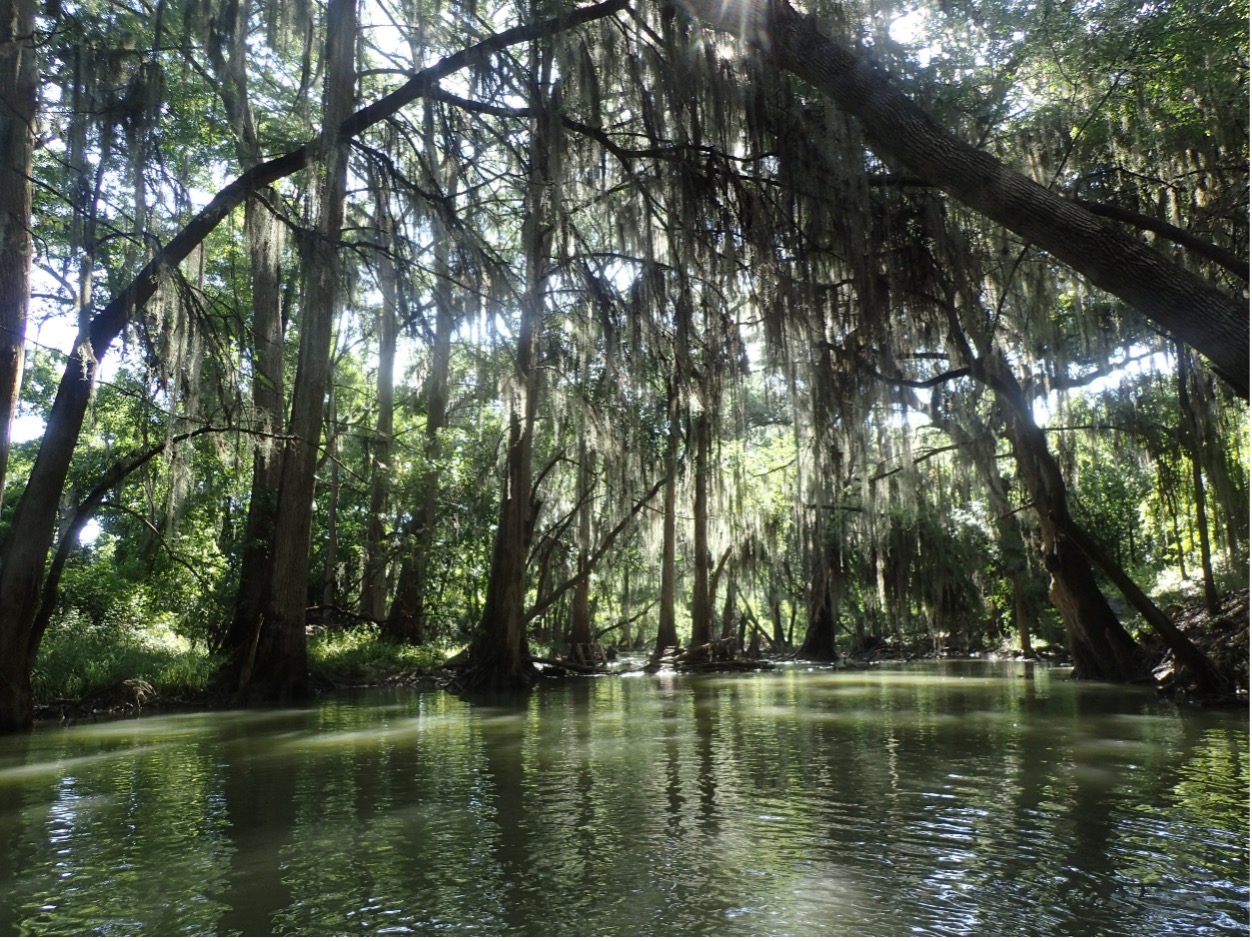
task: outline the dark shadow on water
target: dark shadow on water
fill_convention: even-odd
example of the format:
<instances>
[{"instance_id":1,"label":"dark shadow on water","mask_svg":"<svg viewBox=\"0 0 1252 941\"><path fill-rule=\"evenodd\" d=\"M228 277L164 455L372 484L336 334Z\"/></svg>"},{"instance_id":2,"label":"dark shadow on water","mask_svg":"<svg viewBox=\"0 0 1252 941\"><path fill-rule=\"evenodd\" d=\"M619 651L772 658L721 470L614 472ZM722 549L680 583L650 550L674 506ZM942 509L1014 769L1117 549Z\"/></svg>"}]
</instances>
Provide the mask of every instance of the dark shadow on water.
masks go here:
<instances>
[{"instance_id":1,"label":"dark shadow on water","mask_svg":"<svg viewBox=\"0 0 1252 941\"><path fill-rule=\"evenodd\" d=\"M529 706L535 691L532 687L522 689L459 691L453 693L459 699L471 706L478 708L497 709L507 711L525 711Z\"/></svg>"}]
</instances>

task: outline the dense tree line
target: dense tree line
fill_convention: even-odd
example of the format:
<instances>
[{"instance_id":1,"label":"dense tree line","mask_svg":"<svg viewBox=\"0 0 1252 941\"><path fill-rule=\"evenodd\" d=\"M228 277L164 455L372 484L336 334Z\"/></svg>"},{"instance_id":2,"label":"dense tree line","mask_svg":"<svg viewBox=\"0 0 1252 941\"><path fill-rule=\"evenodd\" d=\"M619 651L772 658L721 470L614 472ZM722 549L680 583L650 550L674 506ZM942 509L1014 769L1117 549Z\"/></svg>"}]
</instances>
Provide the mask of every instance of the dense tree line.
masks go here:
<instances>
[{"instance_id":1,"label":"dense tree line","mask_svg":"<svg viewBox=\"0 0 1252 941\"><path fill-rule=\"evenodd\" d=\"M139 619L176 611L180 629L220 651L222 691L249 703L307 697L306 625L369 625L399 643L469 643L465 688L525 685L534 676L533 647L612 640L659 649L732 637L742 648L794 647L813 660L907 636L964 650L1007 635L1028 652L1034 637L1064 641L1081 676L1129 681L1147 672L1141 644L1107 596L1114 590L1207 689L1229 684L1159 609L1149 591L1163 569L1195 567L1210 607L1222 580L1247 580L1247 8L1237 2L821 4L803 15L786 3L470 3L208 0L8 2L3 20L0 231L0 510L0 727L31 722L31 674L47 627L72 609L101 619L128 605ZM68 351L39 345L43 322L77 325ZM18 399L44 432L13 445Z\"/></svg>"}]
</instances>

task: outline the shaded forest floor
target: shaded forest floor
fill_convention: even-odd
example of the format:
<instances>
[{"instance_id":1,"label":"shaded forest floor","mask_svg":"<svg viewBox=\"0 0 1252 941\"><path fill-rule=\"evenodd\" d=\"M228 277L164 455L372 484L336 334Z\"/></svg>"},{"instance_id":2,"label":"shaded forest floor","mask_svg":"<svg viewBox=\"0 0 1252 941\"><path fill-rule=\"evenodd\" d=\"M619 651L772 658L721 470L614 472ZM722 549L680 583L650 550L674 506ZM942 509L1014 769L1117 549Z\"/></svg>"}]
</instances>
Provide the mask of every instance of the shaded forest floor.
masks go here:
<instances>
[{"instance_id":1,"label":"shaded forest floor","mask_svg":"<svg viewBox=\"0 0 1252 941\"><path fill-rule=\"evenodd\" d=\"M1224 596L1217 616L1208 615L1201 600L1171 607L1168 612L1183 631L1236 687L1236 695L1216 701L1199 699L1192 694L1191 679L1162 644L1152 636L1144 642L1160 694L1181 702L1226 706L1246 704L1249 684L1249 593L1246 588ZM232 705L228 698L207 689L163 689L141 675L121 676L74 699L60 698L38 704L35 713L37 724L77 722L163 712L227 708ZM321 693L344 689L387 688L433 689L445 686L454 673L444 666L442 656L430 650L416 655L405 649L377 643L362 645L348 655L313 664L312 675L314 687ZM879 647L841 661L849 665L933 658L934 654L927 641L913 647ZM1040 660L1055 660L1056 649L1041 652ZM608 673L619 673L623 664L611 664ZM968 653L949 652L948 656L965 657ZM769 658L783 661L793 659L789 656Z\"/></svg>"},{"instance_id":2,"label":"shaded forest floor","mask_svg":"<svg viewBox=\"0 0 1252 941\"><path fill-rule=\"evenodd\" d=\"M1166 611L1186 635L1210 660L1222 675L1233 682L1242 701L1246 702L1249 688L1249 590L1245 588L1222 597L1218 614L1209 616L1202 601L1194 601L1185 605L1172 606ZM1152 637L1145 645L1153 655L1154 673L1161 693L1179 699L1192 699L1191 678L1159 641Z\"/></svg>"}]
</instances>

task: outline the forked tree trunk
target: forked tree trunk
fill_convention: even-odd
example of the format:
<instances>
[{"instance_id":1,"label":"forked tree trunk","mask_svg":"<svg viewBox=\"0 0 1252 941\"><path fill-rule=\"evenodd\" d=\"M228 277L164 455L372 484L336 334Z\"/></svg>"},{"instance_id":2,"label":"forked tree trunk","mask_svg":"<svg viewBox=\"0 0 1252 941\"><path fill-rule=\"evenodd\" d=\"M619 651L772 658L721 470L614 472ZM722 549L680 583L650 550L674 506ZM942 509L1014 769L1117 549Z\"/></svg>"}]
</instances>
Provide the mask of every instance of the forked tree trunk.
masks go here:
<instances>
[{"instance_id":1,"label":"forked tree trunk","mask_svg":"<svg viewBox=\"0 0 1252 941\"><path fill-rule=\"evenodd\" d=\"M1198 692L1205 694L1225 695L1234 692L1231 683L1222 675L1205 655L1148 597L1113 558L1077 525L1070 521L1066 534L1119 589L1130 604L1136 608L1173 654L1177 662L1188 670Z\"/></svg>"},{"instance_id":2,"label":"forked tree trunk","mask_svg":"<svg viewBox=\"0 0 1252 941\"><path fill-rule=\"evenodd\" d=\"M305 300L288 438L284 451L272 552L271 577L254 658L238 685L248 701L273 703L298 702L309 698L305 629L313 499L325 397L329 385L332 329L338 296L339 264L338 244L342 229L347 182L348 144L333 134L328 136L326 163L319 203L318 221L306 255ZM325 127L337 128L351 112L355 87L356 0L330 0L327 12L327 38L325 92Z\"/></svg>"}]
</instances>

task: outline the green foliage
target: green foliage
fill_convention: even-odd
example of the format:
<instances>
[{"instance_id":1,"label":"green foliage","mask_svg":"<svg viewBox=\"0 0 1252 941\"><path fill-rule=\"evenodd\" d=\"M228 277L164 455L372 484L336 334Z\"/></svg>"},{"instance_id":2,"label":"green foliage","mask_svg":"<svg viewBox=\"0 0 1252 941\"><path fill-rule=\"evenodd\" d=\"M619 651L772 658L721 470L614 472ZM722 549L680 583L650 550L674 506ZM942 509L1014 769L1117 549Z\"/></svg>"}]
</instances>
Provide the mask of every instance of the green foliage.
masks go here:
<instances>
[{"instance_id":1,"label":"green foliage","mask_svg":"<svg viewBox=\"0 0 1252 941\"><path fill-rule=\"evenodd\" d=\"M446 650L438 645L415 646L396 644L380 639L377 628L363 627L350 629L320 631L309 638L308 655L311 673L337 684L347 684L391 680L417 673L428 673L438 668L448 657Z\"/></svg>"},{"instance_id":2,"label":"green foliage","mask_svg":"<svg viewBox=\"0 0 1252 941\"><path fill-rule=\"evenodd\" d=\"M93 691L125 678L144 679L162 696L192 695L204 689L219 663L203 644L197 644L178 634L168 624L152 624L139 612L118 604L111 609L101 623L94 623L77 610L70 610L51 624L43 640L32 679L32 688L35 701L44 702L54 699L80 699Z\"/></svg>"},{"instance_id":3,"label":"green foliage","mask_svg":"<svg viewBox=\"0 0 1252 941\"><path fill-rule=\"evenodd\" d=\"M556 247L543 266L542 392L535 432L534 532L527 601L572 574L583 546L567 522L578 506L580 443L598 453L591 541L598 542L665 469L671 386L688 436L693 402L716 416L710 544L759 618L804 608L815 533L837 545L842 623L973 638L990 618L1007 630L1014 608L984 482L953 442L903 416L914 404L874 373L907 372L915 379L960 368L959 329L977 346L1004 348L1035 402L1041 389L1104 367L1133 341L1156 349L1137 315L1074 279L1003 232L877 163L857 129L816 95L705 39L684 19L640 9L633 22L608 22L535 45L532 59L549 55L565 129L549 157ZM392 584L428 493L437 493L434 531L423 534L427 631L439 641L462 641L477 623L490 568L507 416L517 397L518 301L527 294L530 124L510 112L537 82L520 57L502 54L475 64L461 91L482 108L433 98L368 133L354 152L353 178L388 181L354 190L344 247L344 288L333 363L335 413L321 445L307 601L357 610L376 457L380 248L394 256L400 337L383 528ZM1247 249L1247 3L1239 1L958 0L927 6L913 51L887 35L903 1L864 6L816 3L816 20L860 36L939 121L1063 194L1161 216L1235 252ZM105 648L140 659L219 635L239 579L252 464L250 260L239 209L217 229L124 335L95 394L66 485L68 511L119 462L167 446L108 493L96 517L104 535L71 554L40 670L40 694L91 684L85 663L116 671ZM54 284L36 315L72 312L79 288L103 302L239 167L238 145L209 62L226 13L210 3L162 7L163 15L87 0L55 15L55 42L42 43L46 138L36 158L36 262ZM1090 434L1050 433L1065 459L1075 518L1140 577L1195 565L1194 494L1171 381L1140 374L1097 403L1073 396L1067 418ZM263 155L285 152L315 134L321 24L261 38L261 20L279 14L257 5L248 55L248 94ZM1247 567L1247 409L1215 392L1203 400L1214 537L1230 580ZM628 618L658 594L659 514L653 504L624 534L593 575L598 628ZM359 100L374 101L407 70L479 39L471 16L431 17L411 36L361 43ZM315 671L354 679L430 668L442 652L393 647L363 630L320 633L309 643ZM285 223L283 312L289 393L301 328L302 232L314 201L299 175L266 196ZM445 425L434 449L425 438L437 308L455 319ZM931 391L981 439L996 439L1004 418L969 377ZM690 440L678 446L679 597L693 582ZM47 416L63 360L41 349L28 359L22 414ZM1 526L6 528L38 444L15 447ZM992 454L993 477L1013 474L1013 455ZM207 423L227 430L177 443L175 437Z\"/></svg>"}]
</instances>

